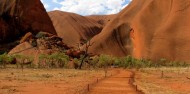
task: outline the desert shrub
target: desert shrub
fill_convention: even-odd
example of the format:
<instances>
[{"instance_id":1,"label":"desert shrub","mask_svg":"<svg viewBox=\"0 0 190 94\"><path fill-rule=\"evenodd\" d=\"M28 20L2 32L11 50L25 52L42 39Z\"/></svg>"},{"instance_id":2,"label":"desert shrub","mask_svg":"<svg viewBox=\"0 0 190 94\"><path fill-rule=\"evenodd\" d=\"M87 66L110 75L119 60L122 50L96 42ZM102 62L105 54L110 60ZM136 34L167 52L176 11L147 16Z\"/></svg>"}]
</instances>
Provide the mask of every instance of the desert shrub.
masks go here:
<instances>
[{"instance_id":1,"label":"desert shrub","mask_svg":"<svg viewBox=\"0 0 190 94\"><path fill-rule=\"evenodd\" d=\"M52 54L50 57L51 60L52 58L54 62L55 61L56 64L54 64L58 67L62 68L68 63L69 59L69 57L63 53L54 53L56 54Z\"/></svg>"},{"instance_id":2,"label":"desert shrub","mask_svg":"<svg viewBox=\"0 0 190 94\"><path fill-rule=\"evenodd\" d=\"M4 59L5 55L3 54L1 55L0 56L0 65L4 67L5 69L5 64Z\"/></svg>"},{"instance_id":3,"label":"desert shrub","mask_svg":"<svg viewBox=\"0 0 190 94\"><path fill-rule=\"evenodd\" d=\"M179 61L174 61L168 60L164 58L162 58L159 60L151 63L151 67L187 67L190 65L188 63Z\"/></svg>"},{"instance_id":4,"label":"desert shrub","mask_svg":"<svg viewBox=\"0 0 190 94\"><path fill-rule=\"evenodd\" d=\"M40 54L39 57L38 67L40 68L44 68L46 66L46 62L48 62L48 55L44 54Z\"/></svg>"},{"instance_id":5,"label":"desert shrub","mask_svg":"<svg viewBox=\"0 0 190 94\"><path fill-rule=\"evenodd\" d=\"M97 65L97 66L101 68L113 65L114 63L114 61L112 57L108 55L100 55Z\"/></svg>"},{"instance_id":6,"label":"desert shrub","mask_svg":"<svg viewBox=\"0 0 190 94\"><path fill-rule=\"evenodd\" d=\"M125 56L127 57L117 58L115 60L115 64L120 67L127 68L140 68L149 67L153 66L153 64L150 60L142 59L138 59L134 58L131 56Z\"/></svg>"},{"instance_id":7,"label":"desert shrub","mask_svg":"<svg viewBox=\"0 0 190 94\"><path fill-rule=\"evenodd\" d=\"M6 64L7 64L13 61L14 59L15 58L11 56L6 53L5 53L1 55L0 56L0 65L4 67L5 68L6 68Z\"/></svg>"},{"instance_id":8,"label":"desert shrub","mask_svg":"<svg viewBox=\"0 0 190 94\"><path fill-rule=\"evenodd\" d=\"M128 68L140 68L153 67L157 68L158 67L185 67L189 66L187 63L183 62L174 61L170 61L166 59L162 58L156 62L152 62L151 60L147 59L136 59L131 56L127 56L120 59L121 60L116 59L115 62L115 63L121 67Z\"/></svg>"},{"instance_id":9,"label":"desert shrub","mask_svg":"<svg viewBox=\"0 0 190 94\"><path fill-rule=\"evenodd\" d=\"M130 68L134 66L134 63L132 62L136 61L130 56L125 56L127 57L122 58L122 61L120 66L126 68Z\"/></svg>"},{"instance_id":10,"label":"desert shrub","mask_svg":"<svg viewBox=\"0 0 190 94\"><path fill-rule=\"evenodd\" d=\"M168 61L165 65L165 66L172 67L188 67L189 65L185 62L173 61Z\"/></svg>"},{"instance_id":11,"label":"desert shrub","mask_svg":"<svg viewBox=\"0 0 190 94\"><path fill-rule=\"evenodd\" d=\"M164 58L159 59L161 60L155 61L154 62L149 59L138 59L134 58L131 56L130 55L125 57L114 57L107 55L99 55L101 56L92 57L90 61L91 66L93 66L93 68L107 68L111 66L126 68L135 68L139 69L140 68L155 67L155 68L162 67L185 67L189 66L188 64L184 62L170 61ZM80 63L80 58L79 61Z\"/></svg>"},{"instance_id":12,"label":"desert shrub","mask_svg":"<svg viewBox=\"0 0 190 94\"><path fill-rule=\"evenodd\" d=\"M90 59L93 59L90 61L90 65L91 64L93 68L99 68L95 65L97 65L99 61L99 57L97 56L94 57Z\"/></svg>"},{"instance_id":13,"label":"desert shrub","mask_svg":"<svg viewBox=\"0 0 190 94\"><path fill-rule=\"evenodd\" d=\"M43 67L46 68L44 67L51 68L61 68L66 67L64 66L68 63L69 59L69 56L68 56L63 53L56 53L49 55L41 54L39 57L39 67Z\"/></svg>"},{"instance_id":14,"label":"desert shrub","mask_svg":"<svg viewBox=\"0 0 190 94\"><path fill-rule=\"evenodd\" d=\"M34 58L32 56L28 56L17 54L18 55L13 55L14 58L17 58L17 62L20 63L22 63L33 62Z\"/></svg>"},{"instance_id":15,"label":"desert shrub","mask_svg":"<svg viewBox=\"0 0 190 94\"><path fill-rule=\"evenodd\" d=\"M125 64L126 62L125 66L126 65L125 67L130 68L138 68L142 67L143 63L142 64L142 59L138 60L140 59L136 59L131 56L127 56L126 59Z\"/></svg>"},{"instance_id":16,"label":"desert shrub","mask_svg":"<svg viewBox=\"0 0 190 94\"><path fill-rule=\"evenodd\" d=\"M144 67L150 67L155 66L152 64L154 64L151 60L147 59L145 60L143 60Z\"/></svg>"},{"instance_id":17,"label":"desert shrub","mask_svg":"<svg viewBox=\"0 0 190 94\"><path fill-rule=\"evenodd\" d=\"M131 56L121 57L114 57L107 55L100 55L99 57L93 58L94 59L90 62L93 64L94 64L94 66L101 68L103 68L111 66L117 67L130 68L137 68L146 67L150 67L152 66L152 62L150 60L140 59L136 59Z\"/></svg>"},{"instance_id":18,"label":"desert shrub","mask_svg":"<svg viewBox=\"0 0 190 94\"><path fill-rule=\"evenodd\" d=\"M148 64L145 60L141 59L133 59L135 60L134 65L135 66L131 66L138 69L140 68L147 67L147 63Z\"/></svg>"},{"instance_id":19,"label":"desert shrub","mask_svg":"<svg viewBox=\"0 0 190 94\"><path fill-rule=\"evenodd\" d=\"M76 69L78 69L81 61L80 59L74 58L73 60L75 70Z\"/></svg>"},{"instance_id":20,"label":"desert shrub","mask_svg":"<svg viewBox=\"0 0 190 94\"><path fill-rule=\"evenodd\" d=\"M122 66L121 63L122 65L122 60L119 58L114 58L114 62L113 66L119 67L123 67Z\"/></svg>"},{"instance_id":21,"label":"desert shrub","mask_svg":"<svg viewBox=\"0 0 190 94\"><path fill-rule=\"evenodd\" d=\"M3 53L5 54L0 55L0 61L3 62L7 62L8 63L13 61L13 57L7 54L7 53Z\"/></svg>"},{"instance_id":22,"label":"desert shrub","mask_svg":"<svg viewBox=\"0 0 190 94\"><path fill-rule=\"evenodd\" d=\"M103 68L104 69L105 77L107 77L108 69L108 68L114 64L114 58L108 55L100 55L99 58L95 58L97 59L96 64L96 66L99 68Z\"/></svg>"},{"instance_id":23,"label":"desert shrub","mask_svg":"<svg viewBox=\"0 0 190 94\"><path fill-rule=\"evenodd\" d=\"M24 66L25 66L30 68L35 67L33 63L34 59L34 57L30 56L20 55L22 54L17 54L12 56L17 59L15 60L17 61L16 64L18 69L19 67L20 66L23 70Z\"/></svg>"},{"instance_id":24,"label":"desert shrub","mask_svg":"<svg viewBox=\"0 0 190 94\"><path fill-rule=\"evenodd\" d=\"M154 64L152 64L152 67L159 67L166 66L169 62L166 60L168 59L162 58L159 60L154 62Z\"/></svg>"}]
</instances>

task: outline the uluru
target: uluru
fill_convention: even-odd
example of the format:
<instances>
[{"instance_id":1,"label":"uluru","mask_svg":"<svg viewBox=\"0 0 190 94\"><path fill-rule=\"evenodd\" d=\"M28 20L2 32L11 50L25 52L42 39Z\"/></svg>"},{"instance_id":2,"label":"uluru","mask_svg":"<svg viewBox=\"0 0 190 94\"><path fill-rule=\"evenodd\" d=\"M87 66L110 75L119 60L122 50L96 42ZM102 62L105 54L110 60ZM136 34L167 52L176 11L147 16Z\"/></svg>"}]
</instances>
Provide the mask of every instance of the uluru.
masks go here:
<instances>
[{"instance_id":1,"label":"uluru","mask_svg":"<svg viewBox=\"0 0 190 94\"><path fill-rule=\"evenodd\" d=\"M158 1L152 0L143 0L139 1L137 0L133 0L129 5L116 15L98 15L86 16L79 18L80 16L75 14L69 13L57 11L50 12L49 14L53 22L56 29L60 36L67 36L66 32L73 35L73 37L69 39L68 37L64 40L71 45L75 45L81 42L80 40L85 40L89 38L95 43L90 49L90 53L103 54L107 54L115 56L122 56L131 55L137 58L143 58L155 60L158 60L162 58L171 59L169 60L189 61L188 46L189 48L188 42L187 44L188 38L188 33L189 29L188 20L189 10L188 5L188 1L183 1L177 0L179 1L172 0L164 1L156 0ZM66 21L72 18L74 21ZM58 13L61 16L65 17L57 17ZM67 29L70 29L70 32L67 32ZM81 20L84 24L80 24ZM112 48L116 49L113 52ZM64 19L61 21L59 18ZM86 22L82 20L86 19ZM69 43L68 39L71 41ZM59 21L63 23L59 23ZM170 4L170 6L167 5ZM79 22L79 24L76 23Z\"/></svg>"},{"instance_id":2,"label":"uluru","mask_svg":"<svg viewBox=\"0 0 190 94\"><path fill-rule=\"evenodd\" d=\"M128 6L119 13L118 13L116 18L112 20L109 24L107 24L100 34L92 39L96 43L91 48L91 52L101 53L105 53L117 56L131 55L137 58L145 58L155 60L159 60L160 58L164 58L172 60L186 61L189 62L190 58L189 50L189 27L190 25L189 20L190 10L189 6L190 0L169 0L165 1L161 0L133 0ZM113 46L115 49L113 52Z\"/></svg>"},{"instance_id":3,"label":"uluru","mask_svg":"<svg viewBox=\"0 0 190 94\"><path fill-rule=\"evenodd\" d=\"M19 93L30 94L129 94L189 94L190 90L189 84L190 76L190 21L190 0L1 0L0 3L0 94L15 94Z\"/></svg>"}]
</instances>

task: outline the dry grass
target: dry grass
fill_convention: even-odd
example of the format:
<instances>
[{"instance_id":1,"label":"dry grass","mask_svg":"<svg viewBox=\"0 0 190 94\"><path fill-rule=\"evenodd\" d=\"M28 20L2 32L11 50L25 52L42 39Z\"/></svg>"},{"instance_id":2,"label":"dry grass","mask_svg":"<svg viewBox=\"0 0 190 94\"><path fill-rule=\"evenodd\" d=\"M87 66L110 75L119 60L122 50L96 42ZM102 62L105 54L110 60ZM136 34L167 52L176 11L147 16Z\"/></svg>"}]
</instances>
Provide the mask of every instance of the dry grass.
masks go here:
<instances>
[{"instance_id":1,"label":"dry grass","mask_svg":"<svg viewBox=\"0 0 190 94\"><path fill-rule=\"evenodd\" d=\"M16 69L10 68L8 69L0 69L0 94L46 94L78 94L82 93L84 89L88 83L92 83L94 81L98 78L100 78L104 77L104 71L102 70L84 70L64 69L24 69L23 73L21 69Z\"/></svg>"},{"instance_id":2,"label":"dry grass","mask_svg":"<svg viewBox=\"0 0 190 94\"><path fill-rule=\"evenodd\" d=\"M164 67L162 68L148 68L140 69L136 74L136 84L147 94L189 94L190 90L190 86L189 88L190 83L190 79L187 78L190 77L190 69L188 68L178 68L180 67L174 68L168 68Z\"/></svg>"}]
</instances>

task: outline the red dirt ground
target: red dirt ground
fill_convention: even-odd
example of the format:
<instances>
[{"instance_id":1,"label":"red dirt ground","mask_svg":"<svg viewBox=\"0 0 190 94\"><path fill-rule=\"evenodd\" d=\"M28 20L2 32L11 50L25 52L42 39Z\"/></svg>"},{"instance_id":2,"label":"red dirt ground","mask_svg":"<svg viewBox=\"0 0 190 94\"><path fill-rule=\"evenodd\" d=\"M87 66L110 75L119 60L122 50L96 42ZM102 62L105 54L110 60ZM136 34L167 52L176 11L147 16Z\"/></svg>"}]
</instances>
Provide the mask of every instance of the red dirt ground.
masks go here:
<instances>
[{"instance_id":1,"label":"red dirt ground","mask_svg":"<svg viewBox=\"0 0 190 94\"><path fill-rule=\"evenodd\" d=\"M190 72L188 68L153 68L155 69L152 68L148 69L142 69L141 71L137 72L136 73L136 80L137 84L141 86L143 90L144 87L144 89L146 94L153 94L151 93L158 94L190 94L190 79L188 79L190 76ZM163 78L162 75L162 70L163 72Z\"/></svg>"},{"instance_id":2,"label":"red dirt ground","mask_svg":"<svg viewBox=\"0 0 190 94\"><path fill-rule=\"evenodd\" d=\"M139 94L133 86L133 85L129 83L129 79L130 79L134 77L133 73L127 70L119 69L109 69L107 73L107 77L105 79L105 74L103 70L82 70L62 69L25 69L22 73L21 69L1 69L0 72L0 94L88 94L86 93L95 94ZM90 88L90 92L88 92L88 83ZM97 82L97 78L98 80L99 78L98 83Z\"/></svg>"},{"instance_id":3,"label":"red dirt ground","mask_svg":"<svg viewBox=\"0 0 190 94\"><path fill-rule=\"evenodd\" d=\"M133 86L133 85L129 83L129 80L134 77L133 73L127 70L123 70L121 69L116 71L118 72L117 74L107 78L103 80L98 83L93 87L92 88L89 93L90 94L141 94L141 93L136 91L136 90Z\"/></svg>"},{"instance_id":4,"label":"red dirt ground","mask_svg":"<svg viewBox=\"0 0 190 94\"><path fill-rule=\"evenodd\" d=\"M0 72L0 94L81 94L86 88L87 84L91 83L95 81L95 79L104 77L104 72L101 70L83 70L63 69L24 69L23 73L21 70L22 69L1 69Z\"/></svg>"}]
</instances>

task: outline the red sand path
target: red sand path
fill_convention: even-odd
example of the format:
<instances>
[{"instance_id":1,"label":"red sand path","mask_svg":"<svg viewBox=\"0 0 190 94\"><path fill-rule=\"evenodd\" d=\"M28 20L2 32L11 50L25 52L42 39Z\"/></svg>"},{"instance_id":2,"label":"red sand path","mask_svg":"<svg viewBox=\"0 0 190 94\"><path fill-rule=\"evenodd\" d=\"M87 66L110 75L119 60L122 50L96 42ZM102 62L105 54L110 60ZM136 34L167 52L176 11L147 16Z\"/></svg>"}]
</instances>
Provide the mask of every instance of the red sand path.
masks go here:
<instances>
[{"instance_id":1,"label":"red sand path","mask_svg":"<svg viewBox=\"0 0 190 94\"><path fill-rule=\"evenodd\" d=\"M119 70L118 74L115 75L105 79L96 84L94 87L90 88L89 94L143 94L141 93L136 91L136 90L132 84L129 84L129 80L133 78L133 76L134 76L132 72L125 70Z\"/></svg>"}]
</instances>

